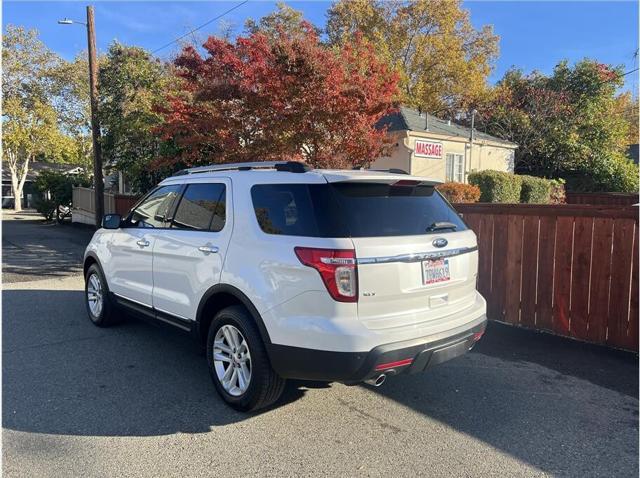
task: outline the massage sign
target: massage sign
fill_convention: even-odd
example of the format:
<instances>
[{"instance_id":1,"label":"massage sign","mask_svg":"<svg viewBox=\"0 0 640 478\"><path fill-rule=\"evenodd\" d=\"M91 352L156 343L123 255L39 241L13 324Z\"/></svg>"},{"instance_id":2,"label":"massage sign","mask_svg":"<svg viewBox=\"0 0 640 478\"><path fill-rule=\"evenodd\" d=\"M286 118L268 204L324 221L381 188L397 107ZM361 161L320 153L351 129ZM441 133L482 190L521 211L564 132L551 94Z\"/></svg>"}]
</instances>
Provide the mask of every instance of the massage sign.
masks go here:
<instances>
[{"instance_id":1,"label":"massage sign","mask_svg":"<svg viewBox=\"0 0 640 478\"><path fill-rule=\"evenodd\" d=\"M419 157L434 159L442 159L443 155L443 148L442 143L438 142L426 141L416 141L415 143L414 156Z\"/></svg>"}]
</instances>

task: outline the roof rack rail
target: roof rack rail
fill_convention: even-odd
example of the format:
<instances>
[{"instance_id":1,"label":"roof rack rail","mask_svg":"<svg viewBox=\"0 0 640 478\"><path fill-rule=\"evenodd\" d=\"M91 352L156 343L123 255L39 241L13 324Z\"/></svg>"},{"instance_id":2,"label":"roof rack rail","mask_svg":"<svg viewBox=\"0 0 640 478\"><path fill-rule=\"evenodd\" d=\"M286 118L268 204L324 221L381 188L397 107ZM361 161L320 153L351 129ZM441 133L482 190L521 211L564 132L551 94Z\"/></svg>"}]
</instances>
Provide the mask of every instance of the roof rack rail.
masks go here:
<instances>
[{"instance_id":1,"label":"roof rack rail","mask_svg":"<svg viewBox=\"0 0 640 478\"><path fill-rule=\"evenodd\" d=\"M306 164L295 161L266 161L262 162L255 162L233 163L218 164L184 169L174 174L176 176L211 172L235 170L242 171L246 171L258 169L273 169L284 172L303 173L312 170Z\"/></svg>"}]
</instances>

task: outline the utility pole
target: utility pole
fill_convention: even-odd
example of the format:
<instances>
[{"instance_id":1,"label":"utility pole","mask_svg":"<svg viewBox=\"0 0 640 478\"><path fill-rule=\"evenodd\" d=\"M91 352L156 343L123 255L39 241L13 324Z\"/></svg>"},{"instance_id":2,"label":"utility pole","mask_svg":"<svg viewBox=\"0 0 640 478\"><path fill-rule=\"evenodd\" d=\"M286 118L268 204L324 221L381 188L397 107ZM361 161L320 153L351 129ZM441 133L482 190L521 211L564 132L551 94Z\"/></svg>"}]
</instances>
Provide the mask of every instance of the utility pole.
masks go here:
<instances>
[{"instance_id":1,"label":"utility pole","mask_svg":"<svg viewBox=\"0 0 640 478\"><path fill-rule=\"evenodd\" d=\"M469 154L469 158L468 165L465 165L465 169L464 174L465 174L464 181L466 183L468 175L471 171L472 155L473 151L474 133L475 120L475 116L477 112L475 109L472 109L471 114L471 120L470 139Z\"/></svg>"},{"instance_id":2,"label":"utility pole","mask_svg":"<svg viewBox=\"0 0 640 478\"><path fill-rule=\"evenodd\" d=\"M104 212L104 186L102 170L101 139L100 127L98 113L98 66L96 48L94 16L94 10L92 6L86 6L87 19L86 23L65 18L65 19L58 20L58 24L65 25L79 24L85 26L87 30L89 65L90 93L91 119L93 150L94 163L95 203L95 224L98 229L101 225Z\"/></svg>"},{"instance_id":3,"label":"utility pole","mask_svg":"<svg viewBox=\"0 0 640 478\"><path fill-rule=\"evenodd\" d=\"M101 143L101 137L98 113L98 67L96 49L94 14L94 10L93 6L87 6L87 29L88 45L89 67L90 89L91 119L93 148L94 164L95 202L95 224L98 229L101 225L102 220L104 213L104 188L102 166Z\"/></svg>"}]
</instances>

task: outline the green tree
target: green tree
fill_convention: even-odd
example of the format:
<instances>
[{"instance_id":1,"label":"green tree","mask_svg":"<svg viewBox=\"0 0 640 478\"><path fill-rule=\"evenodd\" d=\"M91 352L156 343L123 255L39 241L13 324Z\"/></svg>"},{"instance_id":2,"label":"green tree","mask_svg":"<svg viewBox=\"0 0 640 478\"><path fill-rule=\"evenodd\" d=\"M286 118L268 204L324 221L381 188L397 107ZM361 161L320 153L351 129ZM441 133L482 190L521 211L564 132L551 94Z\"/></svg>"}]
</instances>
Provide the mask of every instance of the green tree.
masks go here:
<instances>
[{"instance_id":1,"label":"green tree","mask_svg":"<svg viewBox=\"0 0 640 478\"><path fill-rule=\"evenodd\" d=\"M615 91L623 84L622 69L610 67L591 60L583 60L572 67L565 61L559 63L550 77L537 72L528 75L516 70L508 72L495 88L492 99L480 110L488 132L518 144L515 159L515 171L540 176L565 178L569 189L584 190L634 191L638 186L638 170L625 155L630 134L630 121L620 113L620 100Z\"/></svg>"},{"instance_id":2,"label":"green tree","mask_svg":"<svg viewBox=\"0 0 640 478\"><path fill-rule=\"evenodd\" d=\"M86 53L77 56L72 62L63 61L53 70L52 75L54 82L55 96L54 107L57 112L60 129L69 139L69 150L68 162L81 166L87 171L91 171L93 162L92 151L90 94L88 71L88 61Z\"/></svg>"},{"instance_id":3,"label":"green tree","mask_svg":"<svg viewBox=\"0 0 640 478\"><path fill-rule=\"evenodd\" d=\"M629 133L627 139L628 145L640 143L640 131L639 127L640 123L640 111L638 99L633 97L632 93L630 91L620 94L616 99L616 110L619 115L625 119L629 126Z\"/></svg>"},{"instance_id":4,"label":"green tree","mask_svg":"<svg viewBox=\"0 0 640 478\"><path fill-rule=\"evenodd\" d=\"M263 17L258 21L247 19L245 25L248 34L262 33L273 39L277 38L280 32L285 32L289 35L305 36L306 31L303 27L304 16L302 12L293 8L282 2L277 2L275 11ZM312 27L317 35L321 33L320 29L316 27Z\"/></svg>"},{"instance_id":5,"label":"green tree","mask_svg":"<svg viewBox=\"0 0 640 478\"><path fill-rule=\"evenodd\" d=\"M51 99L54 94L54 81L52 73L62 61L39 40L37 31L8 25L2 40L3 47L2 56L3 65L2 72L3 116L2 134L3 144L3 164L10 170L16 211L22 210L22 193L31 162L37 158L47 157L56 160L66 159L69 152L69 142L59 131L57 114L51 103Z\"/></svg>"},{"instance_id":6,"label":"green tree","mask_svg":"<svg viewBox=\"0 0 640 478\"><path fill-rule=\"evenodd\" d=\"M90 185L90 181L87 176L83 175L78 176L56 171L49 171L45 170L40 173L34 184L36 190L40 193L40 197L36 200L36 208L39 213L43 215L46 220L51 220L58 210L58 206L69 206L72 201L72 191L74 186L82 186L86 187Z\"/></svg>"},{"instance_id":7,"label":"green tree","mask_svg":"<svg viewBox=\"0 0 640 478\"><path fill-rule=\"evenodd\" d=\"M29 169L30 163L39 157L46 156L53 156L57 159L63 158L68 151L69 144L66 137L59 132L55 110L49 105L38 100L33 101L27 109L18 98L13 97L5 99L3 107L3 163L10 170L14 199L14 209L19 212L22 208L22 193Z\"/></svg>"},{"instance_id":8,"label":"green tree","mask_svg":"<svg viewBox=\"0 0 640 478\"><path fill-rule=\"evenodd\" d=\"M160 173L152 171L148 164L159 155L162 144L154 130L162 120L155 108L165 92L169 90L170 73L166 66L154 58L142 48L113 43L101 62L100 73L100 119L103 132L102 143L103 153L108 165L123 173L136 191L144 191L157 182Z\"/></svg>"},{"instance_id":9,"label":"green tree","mask_svg":"<svg viewBox=\"0 0 640 478\"><path fill-rule=\"evenodd\" d=\"M492 69L492 65L498 54L498 37L494 34L490 25L477 30L471 24L468 11L461 8L461 0L413 0L408 2L397 0L340 0L333 4L328 13L327 33L330 44L337 45L349 43L359 31L377 48L379 54L395 67L401 75L401 101L406 104L436 114L465 112L480 101L486 93L486 80Z\"/></svg>"},{"instance_id":10,"label":"green tree","mask_svg":"<svg viewBox=\"0 0 640 478\"><path fill-rule=\"evenodd\" d=\"M4 98L18 97L27 103L36 99L44 100L52 93L52 84L51 79L52 71L60 65L61 59L53 52L44 45L38 37L38 30L26 30L22 27L7 24L2 42L2 92Z\"/></svg>"}]
</instances>

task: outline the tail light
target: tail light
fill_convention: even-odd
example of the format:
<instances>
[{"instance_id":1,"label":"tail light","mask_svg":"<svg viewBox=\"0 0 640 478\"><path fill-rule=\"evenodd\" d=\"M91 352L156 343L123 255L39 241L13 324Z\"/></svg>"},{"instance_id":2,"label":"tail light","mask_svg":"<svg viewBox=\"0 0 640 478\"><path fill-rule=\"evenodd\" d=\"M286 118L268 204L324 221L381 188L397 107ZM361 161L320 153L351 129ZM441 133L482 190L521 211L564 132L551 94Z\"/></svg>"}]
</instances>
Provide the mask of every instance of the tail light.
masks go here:
<instances>
[{"instance_id":1,"label":"tail light","mask_svg":"<svg viewBox=\"0 0 640 478\"><path fill-rule=\"evenodd\" d=\"M356 259L354 250L339 249L323 249L300 247L295 247L295 253L302 264L316 269L319 273L329 293L334 300L342 302L357 302L358 298L357 283L357 270Z\"/></svg>"}]
</instances>

